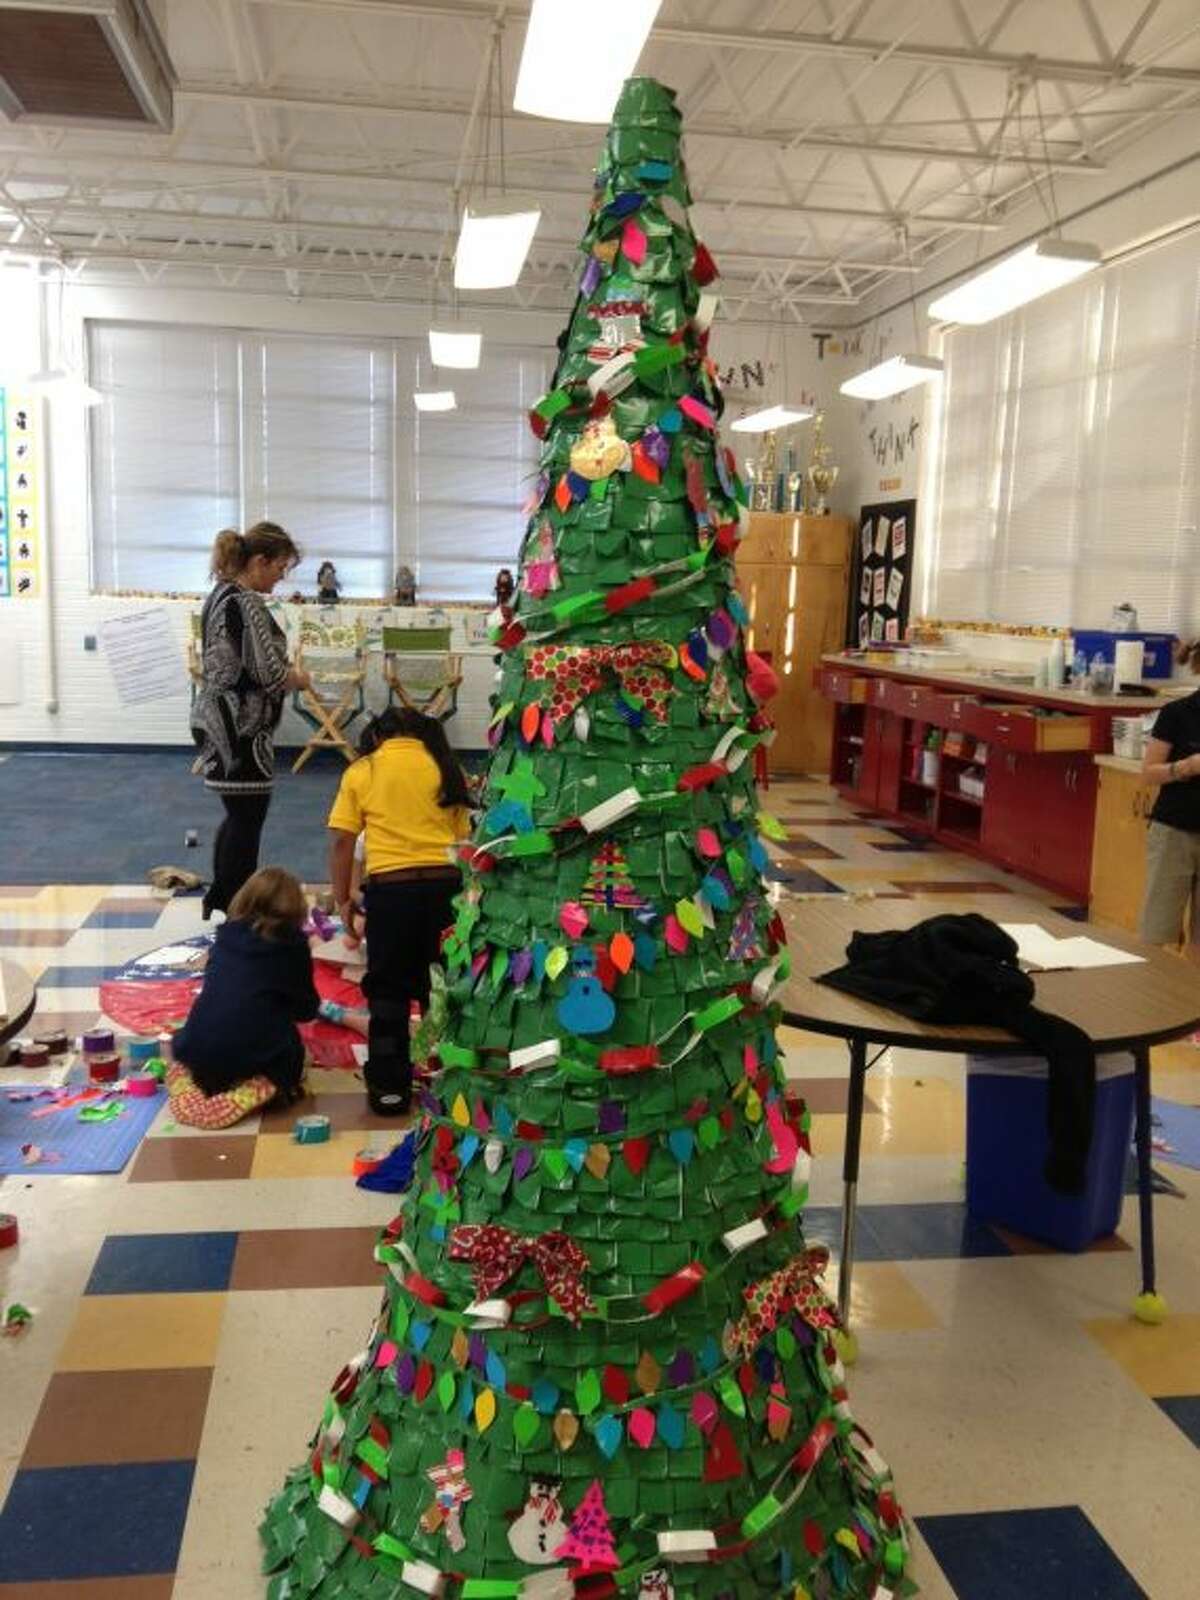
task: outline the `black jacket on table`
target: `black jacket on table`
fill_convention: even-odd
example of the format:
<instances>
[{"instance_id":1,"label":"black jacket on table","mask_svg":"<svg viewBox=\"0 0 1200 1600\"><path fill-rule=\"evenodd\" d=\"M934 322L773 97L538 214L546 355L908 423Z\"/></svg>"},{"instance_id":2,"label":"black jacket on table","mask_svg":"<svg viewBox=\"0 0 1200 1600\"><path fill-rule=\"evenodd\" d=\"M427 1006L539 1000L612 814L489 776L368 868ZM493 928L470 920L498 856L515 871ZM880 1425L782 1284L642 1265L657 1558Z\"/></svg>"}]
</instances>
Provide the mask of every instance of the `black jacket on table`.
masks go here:
<instances>
[{"instance_id":1,"label":"black jacket on table","mask_svg":"<svg viewBox=\"0 0 1200 1600\"><path fill-rule=\"evenodd\" d=\"M296 1024L316 1017L319 1004L308 942L299 931L277 939L265 939L246 922L225 922L217 931L205 973L204 982L187 1021L174 1040L173 1055L189 1068L198 1086L207 1094L219 1093L256 1074L266 1075L282 1087L296 1085L302 1072L304 1052Z\"/></svg>"},{"instance_id":2,"label":"black jacket on table","mask_svg":"<svg viewBox=\"0 0 1200 1600\"><path fill-rule=\"evenodd\" d=\"M1049 1062L1048 1127L1050 1146L1045 1169L1046 1182L1061 1193L1082 1192L1092 1134L1095 1082L1095 1052L1090 1038L1073 1024L1036 1009L1034 981L1018 965L1016 943L1000 927L982 915L943 915L932 917L907 930L852 934L846 965L816 980L920 1021L935 1024L983 1024L1007 1028Z\"/></svg>"}]
</instances>

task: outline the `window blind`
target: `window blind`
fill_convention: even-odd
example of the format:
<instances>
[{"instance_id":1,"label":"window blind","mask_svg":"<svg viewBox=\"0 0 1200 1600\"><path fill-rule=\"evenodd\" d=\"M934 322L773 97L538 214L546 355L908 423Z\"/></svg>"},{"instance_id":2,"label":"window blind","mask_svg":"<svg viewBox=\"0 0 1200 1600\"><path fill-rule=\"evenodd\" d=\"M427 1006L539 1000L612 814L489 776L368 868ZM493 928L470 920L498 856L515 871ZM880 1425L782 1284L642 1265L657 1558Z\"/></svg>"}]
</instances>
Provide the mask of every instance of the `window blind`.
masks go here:
<instances>
[{"instance_id":1,"label":"window blind","mask_svg":"<svg viewBox=\"0 0 1200 1600\"><path fill-rule=\"evenodd\" d=\"M1189 235L1146 251L980 329L953 329L945 341L946 374L934 441L932 529L923 581L924 606L931 614L950 619L1106 628L1114 604L1129 600L1146 628L1182 633L1200 632L1200 589L1195 574L1200 492L1200 235Z\"/></svg>"},{"instance_id":2,"label":"window blind","mask_svg":"<svg viewBox=\"0 0 1200 1600\"><path fill-rule=\"evenodd\" d=\"M430 364L426 340L360 340L93 321L88 325L89 376L108 402L91 414L93 583L99 588L204 589L211 542L218 528L269 518L289 528L306 554L294 584L311 594L321 560L335 562L346 598L388 596L398 564L414 568L422 600L489 599L498 566L516 564L523 531L521 509L537 470L537 446L526 415L549 381L549 358L539 349L486 343L478 371L440 372ZM449 414L417 413L412 392L433 386L455 388L459 409Z\"/></svg>"}]
</instances>

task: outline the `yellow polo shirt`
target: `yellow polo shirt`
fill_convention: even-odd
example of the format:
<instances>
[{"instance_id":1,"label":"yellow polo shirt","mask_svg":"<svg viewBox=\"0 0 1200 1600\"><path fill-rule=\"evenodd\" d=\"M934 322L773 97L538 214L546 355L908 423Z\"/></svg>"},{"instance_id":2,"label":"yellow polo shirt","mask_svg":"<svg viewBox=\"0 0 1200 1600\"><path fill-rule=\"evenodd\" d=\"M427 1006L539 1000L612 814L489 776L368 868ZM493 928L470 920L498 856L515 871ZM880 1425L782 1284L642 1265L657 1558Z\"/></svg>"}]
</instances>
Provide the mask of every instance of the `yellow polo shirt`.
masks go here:
<instances>
[{"instance_id":1,"label":"yellow polo shirt","mask_svg":"<svg viewBox=\"0 0 1200 1600\"><path fill-rule=\"evenodd\" d=\"M386 740L372 755L359 759L346 770L328 820L328 827L365 837L366 871L377 874L403 868L449 865L451 847L469 833L469 818L466 808L439 806L440 775L436 763L418 739L399 737Z\"/></svg>"}]
</instances>

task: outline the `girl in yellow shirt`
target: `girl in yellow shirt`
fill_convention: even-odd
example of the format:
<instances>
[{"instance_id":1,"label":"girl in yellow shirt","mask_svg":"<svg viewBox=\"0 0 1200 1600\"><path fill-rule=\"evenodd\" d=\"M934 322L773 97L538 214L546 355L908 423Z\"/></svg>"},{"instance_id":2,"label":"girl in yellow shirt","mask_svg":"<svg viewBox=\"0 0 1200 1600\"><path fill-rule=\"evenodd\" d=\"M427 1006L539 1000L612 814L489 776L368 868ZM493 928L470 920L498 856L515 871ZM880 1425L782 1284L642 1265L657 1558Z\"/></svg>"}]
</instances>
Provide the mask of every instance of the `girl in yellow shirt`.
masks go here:
<instances>
[{"instance_id":1,"label":"girl in yellow shirt","mask_svg":"<svg viewBox=\"0 0 1200 1600\"><path fill-rule=\"evenodd\" d=\"M378 1115L399 1116L410 1111L412 1090L409 1026L412 1001L428 1006L431 967L439 958L441 935L453 920L452 901L462 882L452 852L469 831L470 791L440 723L408 708L390 707L368 725L360 745L360 759L347 768L327 823L331 832L330 867L333 892L349 936L357 935L357 911L351 889L356 838L362 833L365 844L364 903L367 927L367 967L363 985L369 1008L368 1057L365 1072L369 1104Z\"/></svg>"}]
</instances>

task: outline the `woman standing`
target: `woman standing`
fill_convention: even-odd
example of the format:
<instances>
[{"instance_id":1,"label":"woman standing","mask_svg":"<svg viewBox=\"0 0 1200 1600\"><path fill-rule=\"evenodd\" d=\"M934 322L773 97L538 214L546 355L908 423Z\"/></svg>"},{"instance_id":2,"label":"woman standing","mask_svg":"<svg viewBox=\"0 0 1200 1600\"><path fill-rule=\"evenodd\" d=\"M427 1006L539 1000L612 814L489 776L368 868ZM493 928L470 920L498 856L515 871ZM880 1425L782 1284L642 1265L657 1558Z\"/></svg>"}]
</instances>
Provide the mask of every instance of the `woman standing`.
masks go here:
<instances>
[{"instance_id":1,"label":"woman standing","mask_svg":"<svg viewBox=\"0 0 1200 1600\"><path fill-rule=\"evenodd\" d=\"M300 551L283 528L264 520L244 534L225 529L216 538L211 559L215 583L201 612L202 679L191 716L192 734L200 752L197 764L207 787L221 797L226 813L214 841L213 881L202 906L206 920L215 909L225 912L239 889L256 870L260 839L270 802L274 773L273 737L287 690L310 686L309 675L289 665L285 636L263 600L300 559Z\"/></svg>"}]
</instances>

